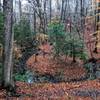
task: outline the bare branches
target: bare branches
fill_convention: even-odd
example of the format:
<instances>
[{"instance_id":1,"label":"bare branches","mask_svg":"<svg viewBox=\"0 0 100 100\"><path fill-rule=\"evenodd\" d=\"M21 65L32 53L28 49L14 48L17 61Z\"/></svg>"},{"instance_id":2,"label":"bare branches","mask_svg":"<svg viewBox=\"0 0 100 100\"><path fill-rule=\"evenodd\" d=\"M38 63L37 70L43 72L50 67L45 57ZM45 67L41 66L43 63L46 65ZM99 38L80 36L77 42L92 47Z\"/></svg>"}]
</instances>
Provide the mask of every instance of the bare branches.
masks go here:
<instances>
[{"instance_id":1,"label":"bare branches","mask_svg":"<svg viewBox=\"0 0 100 100\"><path fill-rule=\"evenodd\" d=\"M40 20L39 31L41 31L45 33L46 29L45 23L46 25L47 15L46 17L47 13L46 11L47 5L46 7L47 3L47 0L39 1L41 0L27 0L28 2L31 6L33 10L33 12L35 12L39 18Z\"/></svg>"}]
</instances>

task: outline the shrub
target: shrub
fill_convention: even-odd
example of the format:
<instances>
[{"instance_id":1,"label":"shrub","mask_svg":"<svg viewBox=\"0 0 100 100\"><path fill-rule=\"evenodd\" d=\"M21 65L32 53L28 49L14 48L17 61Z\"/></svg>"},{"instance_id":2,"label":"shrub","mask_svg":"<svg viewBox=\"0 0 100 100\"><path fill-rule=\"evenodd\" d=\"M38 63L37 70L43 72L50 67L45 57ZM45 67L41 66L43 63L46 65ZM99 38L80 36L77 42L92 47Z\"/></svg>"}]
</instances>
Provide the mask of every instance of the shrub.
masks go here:
<instances>
[{"instance_id":1,"label":"shrub","mask_svg":"<svg viewBox=\"0 0 100 100\"><path fill-rule=\"evenodd\" d=\"M55 22L48 25L48 32L50 43L51 41L54 45L55 56L59 56L62 51L63 45L65 39L64 26L63 24L58 22Z\"/></svg>"},{"instance_id":2,"label":"shrub","mask_svg":"<svg viewBox=\"0 0 100 100\"><path fill-rule=\"evenodd\" d=\"M85 63L84 68L86 68L88 76L88 78L92 80L95 79L96 79L96 65L93 63L91 62L86 64Z\"/></svg>"},{"instance_id":3,"label":"shrub","mask_svg":"<svg viewBox=\"0 0 100 100\"><path fill-rule=\"evenodd\" d=\"M58 22L54 22L48 25L48 33L50 41L51 42L53 43L54 49L54 56L59 57L57 56L64 55L68 55L72 57L73 57L73 61L75 61L75 58L78 57L81 59L85 60L87 59L87 55L84 48L84 43L82 39L80 39L76 31L75 30L74 28L72 32L65 32L64 29L64 25L62 23Z\"/></svg>"},{"instance_id":4,"label":"shrub","mask_svg":"<svg viewBox=\"0 0 100 100\"><path fill-rule=\"evenodd\" d=\"M24 19L24 17L19 23L15 25L14 30L15 40L17 40L17 42L21 44L22 42L23 44L23 40L24 41L28 38L32 38L32 34L31 36L32 33L30 28L29 21Z\"/></svg>"}]
</instances>

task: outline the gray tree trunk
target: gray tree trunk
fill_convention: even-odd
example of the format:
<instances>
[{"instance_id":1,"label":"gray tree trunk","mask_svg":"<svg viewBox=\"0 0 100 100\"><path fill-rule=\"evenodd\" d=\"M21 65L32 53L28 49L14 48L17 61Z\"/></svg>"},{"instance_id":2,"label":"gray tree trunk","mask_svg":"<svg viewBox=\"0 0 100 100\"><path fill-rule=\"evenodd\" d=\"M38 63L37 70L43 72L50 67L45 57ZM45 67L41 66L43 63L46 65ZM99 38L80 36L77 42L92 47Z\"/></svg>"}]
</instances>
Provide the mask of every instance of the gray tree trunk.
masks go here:
<instances>
[{"instance_id":1,"label":"gray tree trunk","mask_svg":"<svg viewBox=\"0 0 100 100\"><path fill-rule=\"evenodd\" d=\"M43 33L46 33L47 31L47 26L46 28L47 24L47 14L46 10L47 4L46 0L44 2L44 29Z\"/></svg>"},{"instance_id":2,"label":"gray tree trunk","mask_svg":"<svg viewBox=\"0 0 100 100\"><path fill-rule=\"evenodd\" d=\"M13 81L12 77L13 69L12 59L13 55L13 36L12 27L13 23L12 25L13 21L13 0L5 0L3 1L4 5L3 3L4 7L4 16L5 14L4 21L4 62L3 77L3 83L4 87L12 86L13 85Z\"/></svg>"},{"instance_id":3,"label":"gray tree trunk","mask_svg":"<svg viewBox=\"0 0 100 100\"><path fill-rule=\"evenodd\" d=\"M62 4L61 13L61 20L62 22L64 15L63 17L64 13L64 0L62 0Z\"/></svg>"},{"instance_id":4,"label":"gray tree trunk","mask_svg":"<svg viewBox=\"0 0 100 100\"><path fill-rule=\"evenodd\" d=\"M2 7L1 3L1 0L0 1L0 12L2 8L1 5Z\"/></svg>"},{"instance_id":5,"label":"gray tree trunk","mask_svg":"<svg viewBox=\"0 0 100 100\"><path fill-rule=\"evenodd\" d=\"M21 21L22 13L22 7L21 0L19 0L19 9L20 15L20 19Z\"/></svg>"},{"instance_id":6,"label":"gray tree trunk","mask_svg":"<svg viewBox=\"0 0 100 100\"><path fill-rule=\"evenodd\" d=\"M34 32L35 34L37 30L35 29L37 28L36 25L36 19L37 21L36 16L36 12L34 10Z\"/></svg>"},{"instance_id":7,"label":"gray tree trunk","mask_svg":"<svg viewBox=\"0 0 100 100\"><path fill-rule=\"evenodd\" d=\"M52 0L49 1L50 7L50 22L51 24L52 12Z\"/></svg>"}]
</instances>

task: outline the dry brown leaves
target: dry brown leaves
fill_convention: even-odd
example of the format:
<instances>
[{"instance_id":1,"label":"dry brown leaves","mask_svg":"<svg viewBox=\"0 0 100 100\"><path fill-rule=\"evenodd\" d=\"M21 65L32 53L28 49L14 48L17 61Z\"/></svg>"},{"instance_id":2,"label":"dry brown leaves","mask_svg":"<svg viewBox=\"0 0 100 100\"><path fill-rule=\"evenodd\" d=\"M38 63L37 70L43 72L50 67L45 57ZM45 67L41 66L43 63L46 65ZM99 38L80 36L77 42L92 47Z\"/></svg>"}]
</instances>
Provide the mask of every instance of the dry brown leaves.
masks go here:
<instances>
[{"instance_id":1,"label":"dry brown leaves","mask_svg":"<svg viewBox=\"0 0 100 100\"><path fill-rule=\"evenodd\" d=\"M49 83L41 84L29 84L21 82L17 82L16 85L18 86L17 91L18 93L25 94L30 94L34 97L32 98L39 98L37 97L44 98L59 98L64 97L62 98L66 97L64 98L70 97L69 92L70 91L77 89L82 89L80 90L84 89L82 90L87 89L100 89L100 85L99 80L96 80L92 81L79 82L75 83L63 83L53 84ZM71 99L74 100L86 100L84 99ZM57 99L58 100L64 100L62 99ZM78 97L73 96L76 98ZM55 99L53 99L53 100L57 100ZM65 100L67 100L67 99L63 99ZM90 99L85 99L88 100ZM70 100L69 98L68 100Z\"/></svg>"},{"instance_id":2,"label":"dry brown leaves","mask_svg":"<svg viewBox=\"0 0 100 100\"><path fill-rule=\"evenodd\" d=\"M42 84L44 83L40 84L30 84L22 82L16 82L17 89L17 93L22 95L19 97L9 97L5 96L6 94L7 93L3 90L0 90L0 100L92 100L91 97L83 97L77 96L70 94L71 91L79 89L77 90L84 90L95 89L100 90L100 85L99 80L95 80L93 81L78 82L76 83L59 83L55 84L49 83ZM100 100L100 96L99 98L98 96L96 100Z\"/></svg>"}]
</instances>

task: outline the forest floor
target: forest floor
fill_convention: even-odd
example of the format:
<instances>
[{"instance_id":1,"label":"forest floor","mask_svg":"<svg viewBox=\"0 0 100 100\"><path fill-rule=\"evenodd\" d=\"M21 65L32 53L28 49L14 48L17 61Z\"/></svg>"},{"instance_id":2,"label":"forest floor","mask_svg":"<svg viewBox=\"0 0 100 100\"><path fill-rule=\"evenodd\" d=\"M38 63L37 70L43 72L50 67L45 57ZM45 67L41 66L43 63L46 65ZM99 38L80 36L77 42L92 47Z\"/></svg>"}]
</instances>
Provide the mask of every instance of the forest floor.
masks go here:
<instances>
[{"instance_id":1,"label":"forest floor","mask_svg":"<svg viewBox=\"0 0 100 100\"><path fill-rule=\"evenodd\" d=\"M87 80L72 82L68 82L50 83L37 83L31 84L23 82L16 82L17 89L17 93L21 95L18 97L11 97L7 96L7 94L5 90L0 90L0 100L100 100L100 80L98 79L96 80ZM59 73L62 73L64 77L64 80L79 79L82 77L83 77L86 75L86 71L83 66L83 62L77 59L77 63L74 63L74 65L71 61L73 60L71 58L67 58L66 63L62 63L62 62L64 59L64 57L60 58L62 59L61 62L57 63L55 59L54 61L51 55L49 55L49 53L51 48L47 45L43 46L45 47L39 47L42 48L48 53L44 58L42 54L41 54L37 56L37 62L35 62L34 55L30 57L28 61L27 60L27 64L30 70L38 72L40 75L47 74L55 75Z\"/></svg>"},{"instance_id":2,"label":"forest floor","mask_svg":"<svg viewBox=\"0 0 100 100\"><path fill-rule=\"evenodd\" d=\"M9 97L6 95L6 91L4 90L0 90L0 100L100 100L100 81L98 80L93 80L91 81L78 82L72 83L63 83L65 82L55 84L49 83L30 84L22 82L16 82L17 89L17 93L22 95L19 97Z\"/></svg>"},{"instance_id":3,"label":"forest floor","mask_svg":"<svg viewBox=\"0 0 100 100\"><path fill-rule=\"evenodd\" d=\"M35 62L35 58L34 58L35 56L33 55L28 59L27 64L28 68L31 70L38 72L40 74L48 74L55 75L61 73L67 77L65 78L69 77L67 78L73 77L73 79L76 75L76 78L83 76L85 76L86 72L86 71L83 67L83 62L80 60L78 58L76 63L74 63L72 62L72 58L68 57L66 58L65 56L61 56L59 59L59 60L54 59L53 56L51 49L52 47L51 48L49 44L45 44L47 45L40 46L40 48L41 50L46 52L45 56L44 57L42 53L40 53L37 57L37 62Z\"/></svg>"}]
</instances>

